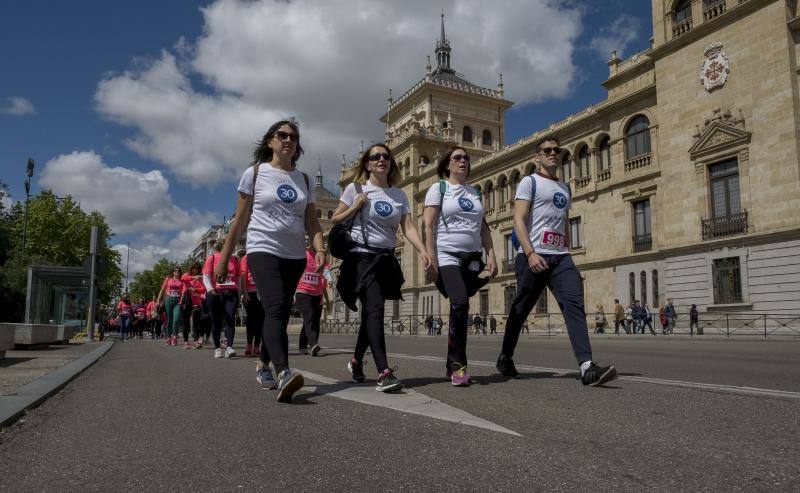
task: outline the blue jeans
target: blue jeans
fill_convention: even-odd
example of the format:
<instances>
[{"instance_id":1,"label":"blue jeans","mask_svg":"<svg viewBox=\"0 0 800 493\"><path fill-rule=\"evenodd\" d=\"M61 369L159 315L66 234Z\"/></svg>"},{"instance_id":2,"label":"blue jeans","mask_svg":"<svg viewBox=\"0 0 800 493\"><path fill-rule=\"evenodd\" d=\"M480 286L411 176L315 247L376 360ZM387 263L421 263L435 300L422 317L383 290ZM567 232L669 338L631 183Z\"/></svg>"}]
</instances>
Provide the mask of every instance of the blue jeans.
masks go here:
<instances>
[{"instance_id":1,"label":"blue jeans","mask_svg":"<svg viewBox=\"0 0 800 493\"><path fill-rule=\"evenodd\" d=\"M130 317L119 315L120 331L120 335L123 339L127 338L128 333L130 329Z\"/></svg>"},{"instance_id":2,"label":"blue jeans","mask_svg":"<svg viewBox=\"0 0 800 493\"><path fill-rule=\"evenodd\" d=\"M534 273L529 266L526 257L522 254L518 254L515 260L515 270L517 282L517 291L507 321L501 353L511 358L517 344L521 328L545 288L549 287L562 311L574 354L579 364L592 359L592 355L584 306L582 283L579 272L570 255L541 255L549 267L544 272Z\"/></svg>"}]
</instances>

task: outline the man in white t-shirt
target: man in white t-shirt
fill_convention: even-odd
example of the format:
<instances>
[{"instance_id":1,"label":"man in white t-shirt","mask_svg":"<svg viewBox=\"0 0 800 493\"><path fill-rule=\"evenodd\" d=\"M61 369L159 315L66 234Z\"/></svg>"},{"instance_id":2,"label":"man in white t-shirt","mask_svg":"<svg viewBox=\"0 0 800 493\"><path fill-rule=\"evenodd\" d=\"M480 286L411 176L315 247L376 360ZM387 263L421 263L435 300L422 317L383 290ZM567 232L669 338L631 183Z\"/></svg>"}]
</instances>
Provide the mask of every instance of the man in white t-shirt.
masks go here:
<instances>
[{"instance_id":1,"label":"man in white t-shirt","mask_svg":"<svg viewBox=\"0 0 800 493\"><path fill-rule=\"evenodd\" d=\"M502 375L514 378L519 376L512 359L522 326L545 288L549 287L562 310L571 344L579 366L582 384L595 386L600 385L616 378L617 372L614 366L600 367L593 362L584 307L582 283L579 272L569 254L568 210L571 204L571 192L568 185L560 181L557 176L561 151L558 140L554 135L543 139L537 146L538 172L524 178L517 187L513 216L514 228L520 245L515 262L517 290L507 321L502 350L497 362L497 368Z\"/></svg>"}]
</instances>

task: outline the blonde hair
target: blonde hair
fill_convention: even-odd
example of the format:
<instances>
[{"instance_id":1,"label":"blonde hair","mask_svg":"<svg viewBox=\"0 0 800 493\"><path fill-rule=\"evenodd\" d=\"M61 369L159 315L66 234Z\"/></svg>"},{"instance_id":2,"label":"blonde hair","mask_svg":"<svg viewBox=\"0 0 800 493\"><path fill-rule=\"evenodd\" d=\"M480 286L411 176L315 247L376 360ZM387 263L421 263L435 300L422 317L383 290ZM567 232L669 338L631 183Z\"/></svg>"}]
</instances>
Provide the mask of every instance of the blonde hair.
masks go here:
<instances>
[{"instance_id":1,"label":"blonde hair","mask_svg":"<svg viewBox=\"0 0 800 493\"><path fill-rule=\"evenodd\" d=\"M401 182L400 171L393 154L390 148L385 143L377 143L372 145L364 151L358 163L355 167L355 176L354 181L364 184L368 181L370 173L367 168L367 164L373 148L380 147L384 149L390 155L390 168L387 179L389 187Z\"/></svg>"}]
</instances>

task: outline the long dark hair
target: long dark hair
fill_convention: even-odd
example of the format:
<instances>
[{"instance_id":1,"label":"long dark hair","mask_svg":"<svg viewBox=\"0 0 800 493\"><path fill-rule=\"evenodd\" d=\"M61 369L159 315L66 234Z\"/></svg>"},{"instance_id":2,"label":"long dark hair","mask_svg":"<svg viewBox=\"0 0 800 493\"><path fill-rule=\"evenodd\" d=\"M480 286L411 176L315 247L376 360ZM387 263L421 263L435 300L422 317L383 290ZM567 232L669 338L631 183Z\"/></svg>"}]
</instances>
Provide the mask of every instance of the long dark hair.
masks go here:
<instances>
[{"instance_id":1,"label":"long dark hair","mask_svg":"<svg viewBox=\"0 0 800 493\"><path fill-rule=\"evenodd\" d=\"M296 151L292 159L292 164L296 166L296 162L300 156L304 152L300 144L300 135L298 126L294 121L283 120L275 123L271 126L261 140L257 142L256 147L253 153L253 160L252 164L265 163L270 162L273 156L273 150L268 145L282 125L288 125L297 136Z\"/></svg>"},{"instance_id":2,"label":"long dark hair","mask_svg":"<svg viewBox=\"0 0 800 493\"><path fill-rule=\"evenodd\" d=\"M393 186L401 181L400 171L393 154L390 148L385 143L376 143L369 146L364 152L355 168L355 181L366 183L369 179L370 172L367 169L367 164L369 161L369 157L373 148L378 147L383 148L390 157L390 167L387 179L389 186Z\"/></svg>"},{"instance_id":3,"label":"long dark hair","mask_svg":"<svg viewBox=\"0 0 800 493\"><path fill-rule=\"evenodd\" d=\"M457 150L462 150L469 157L468 151L464 147L458 146L454 146L443 156L439 159L437 167L437 174L440 179L449 178L450 173L449 168L449 162L453 153ZM471 169L469 162L468 163L467 168L467 178Z\"/></svg>"}]
</instances>

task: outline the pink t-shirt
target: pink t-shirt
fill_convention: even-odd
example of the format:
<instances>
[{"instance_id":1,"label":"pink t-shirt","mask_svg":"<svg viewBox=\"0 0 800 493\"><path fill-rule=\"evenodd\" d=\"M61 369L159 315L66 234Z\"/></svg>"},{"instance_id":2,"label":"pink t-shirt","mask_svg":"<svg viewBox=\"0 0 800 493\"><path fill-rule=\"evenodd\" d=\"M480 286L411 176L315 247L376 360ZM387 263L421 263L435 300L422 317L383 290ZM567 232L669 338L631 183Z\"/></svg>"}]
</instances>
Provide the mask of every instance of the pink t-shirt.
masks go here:
<instances>
[{"instance_id":1,"label":"pink t-shirt","mask_svg":"<svg viewBox=\"0 0 800 493\"><path fill-rule=\"evenodd\" d=\"M301 277L297 287L297 291L314 296L318 296L322 295L326 285L326 281L323 275L316 272L318 266L317 265L315 257L308 249L306 252L306 267Z\"/></svg>"},{"instance_id":2,"label":"pink t-shirt","mask_svg":"<svg viewBox=\"0 0 800 493\"><path fill-rule=\"evenodd\" d=\"M183 282L179 279L176 279L172 277L165 278L162 288L167 296L179 297L183 292L184 286Z\"/></svg>"},{"instance_id":3,"label":"pink t-shirt","mask_svg":"<svg viewBox=\"0 0 800 493\"><path fill-rule=\"evenodd\" d=\"M240 269L240 276L245 276L246 291L253 292L257 291L257 288L250 271L247 265L247 255L244 255L241 260L239 265Z\"/></svg>"},{"instance_id":4,"label":"pink t-shirt","mask_svg":"<svg viewBox=\"0 0 800 493\"><path fill-rule=\"evenodd\" d=\"M147 303L146 308L146 317L149 321L152 317L151 316L154 309L155 311L155 301L151 301Z\"/></svg>"},{"instance_id":5,"label":"pink t-shirt","mask_svg":"<svg viewBox=\"0 0 800 493\"><path fill-rule=\"evenodd\" d=\"M219 263L221 256L219 252L216 252L207 258L202 273L207 274L211 277L211 283L215 290L238 290L237 280L239 276L239 265L237 260L235 257L231 256L228 261L228 271L226 279L223 283L218 283L215 275L214 274L214 268L217 263Z\"/></svg>"},{"instance_id":6,"label":"pink t-shirt","mask_svg":"<svg viewBox=\"0 0 800 493\"><path fill-rule=\"evenodd\" d=\"M205 293L205 289L201 278L192 276L188 273L185 273L181 278L186 290L189 291L193 305L200 306Z\"/></svg>"},{"instance_id":7,"label":"pink t-shirt","mask_svg":"<svg viewBox=\"0 0 800 493\"><path fill-rule=\"evenodd\" d=\"M119 315L123 316L130 317L132 313L132 305L123 301L120 301L117 306L117 308Z\"/></svg>"}]
</instances>

